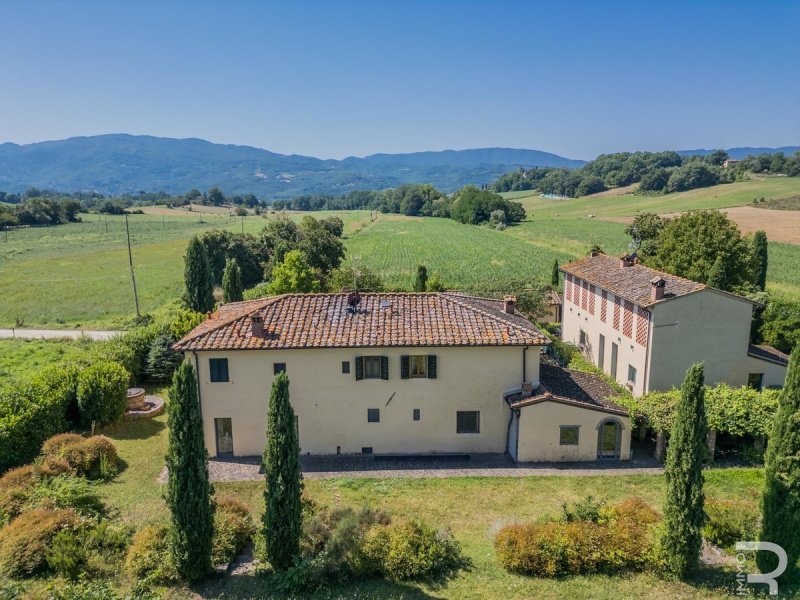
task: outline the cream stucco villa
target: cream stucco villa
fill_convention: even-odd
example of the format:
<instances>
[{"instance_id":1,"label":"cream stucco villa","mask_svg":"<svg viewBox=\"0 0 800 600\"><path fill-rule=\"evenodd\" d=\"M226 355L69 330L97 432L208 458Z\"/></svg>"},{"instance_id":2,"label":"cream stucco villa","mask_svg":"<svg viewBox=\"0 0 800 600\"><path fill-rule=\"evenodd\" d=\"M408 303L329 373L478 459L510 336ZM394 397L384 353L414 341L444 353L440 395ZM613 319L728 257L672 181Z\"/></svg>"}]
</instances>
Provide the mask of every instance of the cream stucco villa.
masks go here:
<instances>
[{"instance_id":1,"label":"cream stucco villa","mask_svg":"<svg viewBox=\"0 0 800 600\"><path fill-rule=\"evenodd\" d=\"M174 346L196 364L207 448L210 456L260 456L266 443L265 425L269 394L274 375L285 371L289 377L291 401L296 413L302 454L363 454L509 453L517 461L627 460L630 456L630 420L625 412L609 400L614 392L598 377L540 364L540 353L549 340L516 310L514 297L494 300L453 293L401 293L343 294L292 294L224 305Z\"/></svg>"},{"instance_id":2,"label":"cream stucco villa","mask_svg":"<svg viewBox=\"0 0 800 600\"><path fill-rule=\"evenodd\" d=\"M723 382L733 386L750 385L757 388L783 386L789 357L772 347L749 344L750 330L754 303L747 298L645 267L629 256L617 258L601 254L595 255L564 265L560 269L565 275L562 314L562 338L580 347L588 359L638 396L652 390L664 390L680 386L687 370L695 362L704 362L706 383L713 384Z\"/></svg>"}]
</instances>

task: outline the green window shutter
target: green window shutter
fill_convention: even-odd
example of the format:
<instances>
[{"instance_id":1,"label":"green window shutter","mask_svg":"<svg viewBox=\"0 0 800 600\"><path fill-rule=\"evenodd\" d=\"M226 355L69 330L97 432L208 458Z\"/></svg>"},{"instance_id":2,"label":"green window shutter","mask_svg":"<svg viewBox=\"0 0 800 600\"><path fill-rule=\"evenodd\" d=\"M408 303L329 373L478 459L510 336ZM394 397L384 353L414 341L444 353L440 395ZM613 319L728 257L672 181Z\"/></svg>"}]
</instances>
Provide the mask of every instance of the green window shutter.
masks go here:
<instances>
[{"instance_id":1,"label":"green window shutter","mask_svg":"<svg viewBox=\"0 0 800 600\"><path fill-rule=\"evenodd\" d=\"M364 360L362 356L357 356L355 359L355 376L356 380L362 380L364 377Z\"/></svg>"},{"instance_id":2,"label":"green window shutter","mask_svg":"<svg viewBox=\"0 0 800 600\"><path fill-rule=\"evenodd\" d=\"M381 356L381 379L385 380L389 380L389 371L388 356Z\"/></svg>"},{"instance_id":3,"label":"green window shutter","mask_svg":"<svg viewBox=\"0 0 800 600\"><path fill-rule=\"evenodd\" d=\"M437 355L427 355L427 370L428 378L433 379L437 378Z\"/></svg>"},{"instance_id":4,"label":"green window shutter","mask_svg":"<svg viewBox=\"0 0 800 600\"><path fill-rule=\"evenodd\" d=\"M402 355L401 358L401 379L409 379L410 375L410 360L408 355Z\"/></svg>"}]
</instances>

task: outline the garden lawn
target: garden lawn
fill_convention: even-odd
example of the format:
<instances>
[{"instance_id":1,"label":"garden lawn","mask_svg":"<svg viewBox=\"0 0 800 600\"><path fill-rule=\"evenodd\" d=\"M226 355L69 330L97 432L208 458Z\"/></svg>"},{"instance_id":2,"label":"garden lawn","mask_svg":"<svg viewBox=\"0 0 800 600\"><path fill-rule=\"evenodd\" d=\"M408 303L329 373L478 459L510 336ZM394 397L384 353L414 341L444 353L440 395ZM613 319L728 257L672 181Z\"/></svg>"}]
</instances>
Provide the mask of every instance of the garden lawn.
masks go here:
<instances>
[{"instance_id":1,"label":"garden lawn","mask_svg":"<svg viewBox=\"0 0 800 600\"><path fill-rule=\"evenodd\" d=\"M18 339L0 339L0 381L11 378L24 377L36 374L42 367L79 357L84 350L84 344L90 344L90 341L56 340L31 340L16 338Z\"/></svg>"},{"instance_id":2,"label":"garden lawn","mask_svg":"<svg viewBox=\"0 0 800 600\"><path fill-rule=\"evenodd\" d=\"M369 505L390 512L395 519L419 518L450 528L471 562L471 567L451 580L428 584L373 581L317 593L314 597L323 598L513 598L718 598L733 597L736 573L719 569L705 571L692 583L665 582L653 575L645 574L615 577L599 576L574 577L561 580L536 579L506 573L496 564L492 542L495 533L506 523L530 521L559 514L562 502L571 502L589 495L614 501L638 495L660 508L663 494L663 476L648 475L623 476L494 478L464 477L441 479L359 479L344 477L328 480L306 480L306 490L320 506ZM112 482L100 485L107 504L118 509L123 519L138 526L169 519L157 478L163 466L167 435L165 415L153 420L125 423L101 432L112 438L128 467ZM707 471L707 497L758 499L762 481L761 469L719 469ZM215 577L192 588L206 598L272 598L263 579L250 575ZM263 509L263 482L214 483L217 496L233 495L248 504L257 522ZM170 597L189 597L191 591L179 587L170 591Z\"/></svg>"}]
</instances>

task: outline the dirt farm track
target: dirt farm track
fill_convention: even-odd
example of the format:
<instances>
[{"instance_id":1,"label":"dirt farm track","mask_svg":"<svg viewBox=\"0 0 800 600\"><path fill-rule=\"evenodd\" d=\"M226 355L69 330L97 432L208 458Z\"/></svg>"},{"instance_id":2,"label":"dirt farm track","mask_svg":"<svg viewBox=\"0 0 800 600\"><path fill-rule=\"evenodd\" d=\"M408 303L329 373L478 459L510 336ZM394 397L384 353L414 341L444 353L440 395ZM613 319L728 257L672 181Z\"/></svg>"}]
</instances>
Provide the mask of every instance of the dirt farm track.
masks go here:
<instances>
[{"instance_id":1,"label":"dirt farm track","mask_svg":"<svg viewBox=\"0 0 800 600\"><path fill-rule=\"evenodd\" d=\"M741 206L722 209L729 217L735 221L744 233L750 233L760 230L765 230L770 241L800 244L800 211L790 211L763 209L750 206ZM607 220L624 223L631 223L634 217L622 217L618 218L608 218ZM666 213L661 216L670 217L676 216L680 213Z\"/></svg>"}]
</instances>

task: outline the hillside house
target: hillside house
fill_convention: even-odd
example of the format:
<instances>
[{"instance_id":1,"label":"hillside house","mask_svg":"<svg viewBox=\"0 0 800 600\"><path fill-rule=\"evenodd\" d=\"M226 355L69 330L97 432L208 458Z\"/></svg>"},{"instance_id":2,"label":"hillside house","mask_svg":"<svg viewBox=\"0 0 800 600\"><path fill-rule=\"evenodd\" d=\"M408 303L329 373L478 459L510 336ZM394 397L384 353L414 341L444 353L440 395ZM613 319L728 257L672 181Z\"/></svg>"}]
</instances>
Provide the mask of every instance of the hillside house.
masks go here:
<instances>
[{"instance_id":1,"label":"hillside house","mask_svg":"<svg viewBox=\"0 0 800 600\"><path fill-rule=\"evenodd\" d=\"M743 297L645 267L631 257L614 258L600 253L562 266L560 270L565 274L562 331L563 340L579 346L587 358L638 396L652 390L664 390L680 386L690 365L695 362L705 362L705 381L711 385L721 382L734 386L750 385L757 388L783 386L789 357L773 348L753 345L749 343L752 312L755 303Z\"/></svg>"},{"instance_id":2,"label":"hillside house","mask_svg":"<svg viewBox=\"0 0 800 600\"><path fill-rule=\"evenodd\" d=\"M472 297L457 293L334 294L292 294L225 305L173 346L195 363L198 372L200 401L208 453L215 457L261 455L266 442L265 425L271 384L276 373L287 372L302 453L328 455L361 453L386 455L508 453L517 461L626 460L630 455L630 422L625 412L608 400L614 394L598 377L540 365L541 349L550 341L516 310L513 296L500 300Z\"/></svg>"}]
</instances>

